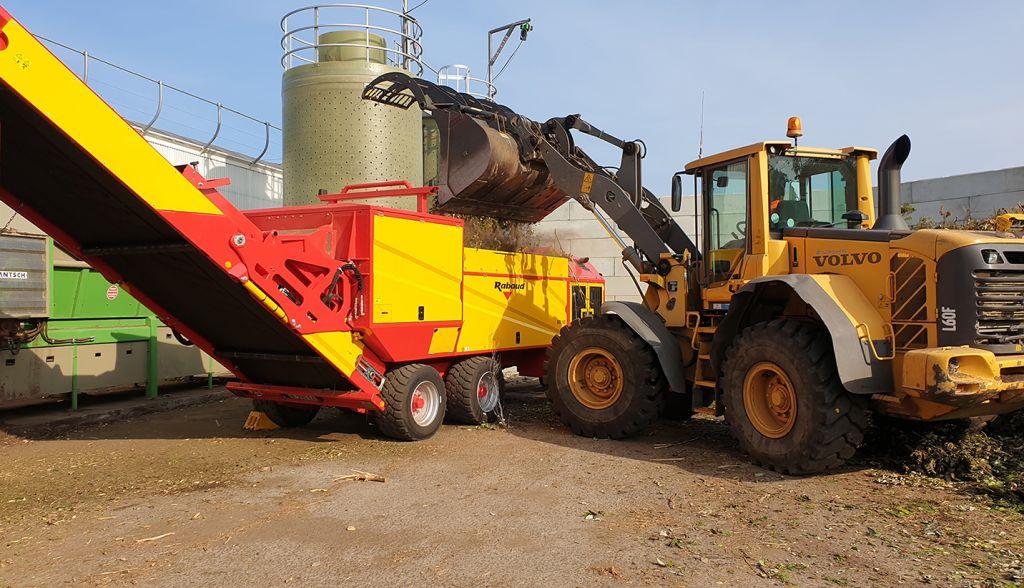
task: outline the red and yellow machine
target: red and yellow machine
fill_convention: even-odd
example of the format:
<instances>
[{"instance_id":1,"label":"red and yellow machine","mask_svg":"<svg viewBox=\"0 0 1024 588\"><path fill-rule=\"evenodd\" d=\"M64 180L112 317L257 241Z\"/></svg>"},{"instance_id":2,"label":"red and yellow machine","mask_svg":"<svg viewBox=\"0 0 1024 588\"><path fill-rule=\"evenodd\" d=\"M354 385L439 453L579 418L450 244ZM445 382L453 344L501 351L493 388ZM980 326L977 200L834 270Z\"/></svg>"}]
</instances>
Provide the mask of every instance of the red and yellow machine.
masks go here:
<instances>
[{"instance_id":1,"label":"red and yellow machine","mask_svg":"<svg viewBox=\"0 0 1024 588\"><path fill-rule=\"evenodd\" d=\"M241 213L216 190L227 181L205 179L189 166L173 168L140 135L0 7L0 198L112 281L123 285L165 321L232 371L240 380L228 386L234 393L255 399L256 405L279 425L299 425L310 421L322 405L374 414L383 433L400 439L421 439L434 433L447 412L461 422L482 422L497 408L501 366L516 365L523 374L540 375L545 351L560 328L601 301L603 279L587 262L564 257L463 248L462 220L426 213L426 201L433 188L413 188L403 182L354 186L322 198L325 204ZM348 200L403 195L418 198L418 212L401 211Z\"/></svg>"}]
</instances>

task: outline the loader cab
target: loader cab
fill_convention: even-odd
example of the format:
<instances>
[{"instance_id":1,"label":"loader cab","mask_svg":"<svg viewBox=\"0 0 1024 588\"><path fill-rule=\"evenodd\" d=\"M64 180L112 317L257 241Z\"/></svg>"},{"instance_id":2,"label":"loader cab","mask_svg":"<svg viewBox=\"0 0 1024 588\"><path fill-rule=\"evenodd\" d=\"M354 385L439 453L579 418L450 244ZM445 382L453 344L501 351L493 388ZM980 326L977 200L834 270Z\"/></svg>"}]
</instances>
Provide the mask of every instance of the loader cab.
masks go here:
<instances>
[{"instance_id":1,"label":"loader cab","mask_svg":"<svg viewBox=\"0 0 1024 588\"><path fill-rule=\"evenodd\" d=\"M715 303L727 303L732 293L744 282L762 275L788 252L783 231L800 228L869 228L874 221L873 201L869 162L877 156L874 150L853 147L837 150L796 147L790 141L767 141L702 158L688 164L673 182L673 207L681 201L682 174L692 175L699 203L695 203L694 221L699 245L704 253L701 273L707 308L716 309ZM760 263L744 264L749 256L759 256Z\"/></svg>"}]
</instances>

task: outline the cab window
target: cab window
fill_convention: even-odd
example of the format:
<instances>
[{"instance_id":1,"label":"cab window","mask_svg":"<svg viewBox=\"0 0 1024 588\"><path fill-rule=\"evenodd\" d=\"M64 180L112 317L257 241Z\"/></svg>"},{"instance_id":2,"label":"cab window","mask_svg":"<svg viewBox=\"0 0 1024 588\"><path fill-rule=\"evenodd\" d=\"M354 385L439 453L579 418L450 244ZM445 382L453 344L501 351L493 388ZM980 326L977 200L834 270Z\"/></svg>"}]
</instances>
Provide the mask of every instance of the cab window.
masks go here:
<instances>
[{"instance_id":1,"label":"cab window","mask_svg":"<svg viewBox=\"0 0 1024 588\"><path fill-rule=\"evenodd\" d=\"M769 155L769 225L771 231L780 231L787 228L835 226L843 222L842 215L856 206L857 191L855 162L853 158L833 158L779 155Z\"/></svg>"},{"instance_id":2,"label":"cab window","mask_svg":"<svg viewBox=\"0 0 1024 588\"><path fill-rule=\"evenodd\" d=\"M728 278L735 264L746 248L748 176L747 163L745 159L710 169L707 173L705 184L708 195L708 213L705 217L705 231L708 255L707 264L712 282L721 281Z\"/></svg>"}]
</instances>

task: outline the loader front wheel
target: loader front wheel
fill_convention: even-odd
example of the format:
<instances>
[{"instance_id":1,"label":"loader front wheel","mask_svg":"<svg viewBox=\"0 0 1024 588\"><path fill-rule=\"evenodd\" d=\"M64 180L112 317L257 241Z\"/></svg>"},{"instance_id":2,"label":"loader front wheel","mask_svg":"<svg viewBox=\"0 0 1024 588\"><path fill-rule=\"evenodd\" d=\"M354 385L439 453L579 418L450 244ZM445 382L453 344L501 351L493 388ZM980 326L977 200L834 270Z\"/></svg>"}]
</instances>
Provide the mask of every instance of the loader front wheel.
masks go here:
<instances>
[{"instance_id":1,"label":"loader front wheel","mask_svg":"<svg viewBox=\"0 0 1024 588\"><path fill-rule=\"evenodd\" d=\"M615 315L602 315L597 317L581 319L562 329L550 347L546 368L547 394L560 418L579 436L622 438L637 434L657 419L664 405L662 400L668 386L653 350Z\"/></svg>"},{"instance_id":2,"label":"loader front wheel","mask_svg":"<svg viewBox=\"0 0 1024 588\"><path fill-rule=\"evenodd\" d=\"M814 474L837 467L853 456L863 439L868 419L868 411L863 398L847 393L839 380L830 339L825 331L815 323L791 319L779 319L746 328L727 351L722 374L722 388L726 420L742 448L760 465L791 475Z\"/></svg>"},{"instance_id":3,"label":"loader front wheel","mask_svg":"<svg viewBox=\"0 0 1024 588\"><path fill-rule=\"evenodd\" d=\"M384 435L398 440L411 441L423 440L432 436L441 425L444 419L446 407L445 385L439 373L432 367L422 364L410 364L398 368L388 373L381 392L385 405L384 410L376 415L376 423Z\"/></svg>"},{"instance_id":4,"label":"loader front wheel","mask_svg":"<svg viewBox=\"0 0 1024 588\"><path fill-rule=\"evenodd\" d=\"M320 406L280 403L262 399L253 399L253 409L263 413L276 425L283 428L301 427L310 423L316 416L320 410Z\"/></svg>"}]
</instances>

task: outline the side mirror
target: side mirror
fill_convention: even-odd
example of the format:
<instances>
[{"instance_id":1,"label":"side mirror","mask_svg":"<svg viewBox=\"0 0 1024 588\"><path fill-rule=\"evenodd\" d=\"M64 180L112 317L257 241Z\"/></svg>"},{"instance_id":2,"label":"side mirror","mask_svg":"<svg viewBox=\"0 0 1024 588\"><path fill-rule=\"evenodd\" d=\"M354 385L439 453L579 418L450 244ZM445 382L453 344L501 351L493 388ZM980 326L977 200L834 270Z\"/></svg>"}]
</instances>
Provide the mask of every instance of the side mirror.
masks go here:
<instances>
[{"instance_id":1,"label":"side mirror","mask_svg":"<svg viewBox=\"0 0 1024 588\"><path fill-rule=\"evenodd\" d=\"M724 188L728 187L729 181L729 177L723 174L715 178L716 186L719 188Z\"/></svg>"},{"instance_id":2,"label":"side mirror","mask_svg":"<svg viewBox=\"0 0 1024 588\"><path fill-rule=\"evenodd\" d=\"M683 193L682 182L682 172L678 172L672 176L671 187L671 208L673 212L679 212L681 208L682 197Z\"/></svg>"}]
</instances>

